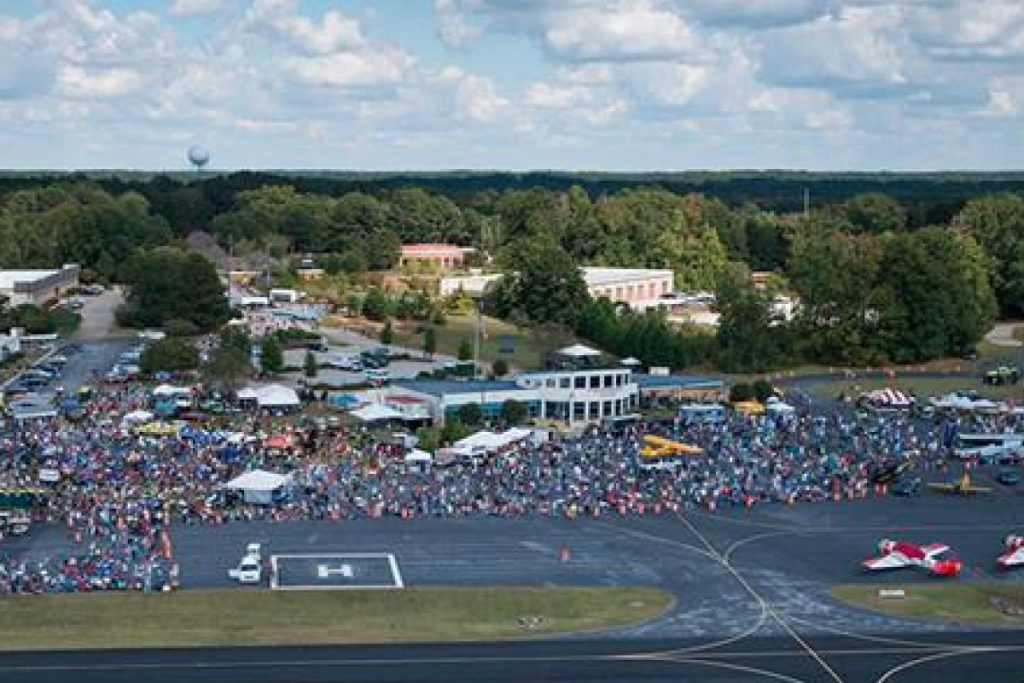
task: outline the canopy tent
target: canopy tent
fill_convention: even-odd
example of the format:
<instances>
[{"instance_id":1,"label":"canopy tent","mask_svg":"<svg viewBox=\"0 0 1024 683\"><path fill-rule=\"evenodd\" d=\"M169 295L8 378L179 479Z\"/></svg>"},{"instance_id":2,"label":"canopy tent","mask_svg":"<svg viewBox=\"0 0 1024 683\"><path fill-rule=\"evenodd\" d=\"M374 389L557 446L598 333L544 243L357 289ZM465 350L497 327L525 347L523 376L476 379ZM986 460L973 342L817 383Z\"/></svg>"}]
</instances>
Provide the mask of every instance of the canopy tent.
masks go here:
<instances>
[{"instance_id":1,"label":"canopy tent","mask_svg":"<svg viewBox=\"0 0 1024 683\"><path fill-rule=\"evenodd\" d=\"M915 399L911 396L897 389L886 388L868 392L862 396L862 400L872 407L878 408L895 409L909 409L914 405Z\"/></svg>"},{"instance_id":2,"label":"canopy tent","mask_svg":"<svg viewBox=\"0 0 1024 683\"><path fill-rule=\"evenodd\" d=\"M433 456L428 452L418 449L413 449L404 455L404 461L407 463L431 463L433 460Z\"/></svg>"},{"instance_id":3,"label":"canopy tent","mask_svg":"<svg viewBox=\"0 0 1024 683\"><path fill-rule=\"evenodd\" d=\"M284 475L263 470L258 469L245 472L226 483L222 488L239 492L246 503L266 505L274 503L275 496L279 495L292 484L293 479L291 475Z\"/></svg>"},{"instance_id":4,"label":"canopy tent","mask_svg":"<svg viewBox=\"0 0 1024 683\"><path fill-rule=\"evenodd\" d=\"M790 414L796 411L795 407L782 401L776 397L772 397L767 400L766 409L767 411L779 414Z\"/></svg>"},{"instance_id":5,"label":"canopy tent","mask_svg":"<svg viewBox=\"0 0 1024 683\"><path fill-rule=\"evenodd\" d=\"M360 405L361 401L358 397L351 394L341 394L339 395L334 395L329 398L329 403L333 406L344 409L350 409Z\"/></svg>"},{"instance_id":6,"label":"canopy tent","mask_svg":"<svg viewBox=\"0 0 1024 683\"><path fill-rule=\"evenodd\" d=\"M192 394L192 387L179 387L168 384L161 384L152 391L153 395L159 397L171 397L188 395Z\"/></svg>"},{"instance_id":7,"label":"canopy tent","mask_svg":"<svg viewBox=\"0 0 1024 683\"><path fill-rule=\"evenodd\" d=\"M930 399L930 402L935 409L942 410L975 411L996 411L1007 410L1006 403L998 403L988 399L970 396L955 392L939 397Z\"/></svg>"},{"instance_id":8,"label":"canopy tent","mask_svg":"<svg viewBox=\"0 0 1024 683\"><path fill-rule=\"evenodd\" d=\"M765 411L765 405L757 401L752 400L750 401L741 401L733 403L732 405L735 410L749 415L762 415Z\"/></svg>"},{"instance_id":9,"label":"canopy tent","mask_svg":"<svg viewBox=\"0 0 1024 683\"><path fill-rule=\"evenodd\" d=\"M145 436L161 437L165 437L178 435L185 423L180 421L170 422L165 422L156 421L136 426L132 430L137 434Z\"/></svg>"},{"instance_id":10,"label":"canopy tent","mask_svg":"<svg viewBox=\"0 0 1024 683\"><path fill-rule=\"evenodd\" d=\"M601 352L581 344L575 344L561 349L555 352L558 355L576 358L592 358L601 356Z\"/></svg>"},{"instance_id":11,"label":"canopy tent","mask_svg":"<svg viewBox=\"0 0 1024 683\"><path fill-rule=\"evenodd\" d=\"M620 363L622 366L629 367L638 367L642 366L642 362L638 359L634 357L628 357L628 358L621 360Z\"/></svg>"},{"instance_id":12,"label":"canopy tent","mask_svg":"<svg viewBox=\"0 0 1024 683\"><path fill-rule=\"evenodd\" d=\"M532 430L523 428L513 428L501 433L496 433L489 431L480 431L456 442L451 450L462 455L485 454L495 452L510 445L530 438L533 434Z\"/></svg>"},{"instance_id":13,"label":"canopy tent","mask_svg":"<svg viewBox=\"0 0 1024 683\"><path fill-rule=\"evenodd\" d=\"M273 450L284 450L290 448L293 444L293 440L290 435L281 433L269 436L263 442L264 447Z\"/></svg>"},{"instance_id":14,"label":"canopy tent","mask_svg":"<svg viewBox=\"0 0 1024 683\"><path fill-rule=\"evenodd\" d=\"M155 416L152 412L145 410L138 410L127 413L123 418L122 422L129 425L136 424L143 424L152 421Z\"/></svg>"},{"instance_id":15,"label":"canopy tent","mask_svg":"<svg viewBox=\"0 0 1024 683\"><path fill-rule=\"evenodd\" d=\"M277 384L263 386L249 387L238 392L238 399L245 401L255 401L260 408L265 409L297 408L300 403L298 395L294 389Z\"/></svg>"},{"instance_id":16,"label":"canopy tent","mask_svg":"<svg viewBox=\"0 0 1024 683\"><path fill-rule=\"evenodd\" d=\"M377 404L371 404L359 409L351 411L349 414L363 422L376 422L401 419L404 417L401 412L385 405Z\"/></svg>"}]
</instances>

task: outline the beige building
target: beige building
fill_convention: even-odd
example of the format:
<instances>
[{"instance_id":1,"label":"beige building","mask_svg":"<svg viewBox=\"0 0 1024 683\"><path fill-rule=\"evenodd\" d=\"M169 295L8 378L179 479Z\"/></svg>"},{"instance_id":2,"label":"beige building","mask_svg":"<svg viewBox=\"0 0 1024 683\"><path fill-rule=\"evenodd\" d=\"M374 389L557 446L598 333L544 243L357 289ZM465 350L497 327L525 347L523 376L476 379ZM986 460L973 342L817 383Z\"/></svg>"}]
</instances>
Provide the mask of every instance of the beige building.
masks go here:
<instances>
[{"instance_id":1,"label":"beige building","mask_svg":"<svg viewBox=\"0 0 1024 683\"><path fill-rule=\"evenodd\" d=\"M673 292L674 275L672 270L650 269L637 269L594 267L583 267L581 271L590 295L595 298L603 297L617 303L623 303L636 310L644 310L659 306L659 299ZM501 278L501 274L472 274L474 275L443 277L439 283L439 293L444 297L461 290L472 296L477 296L483 293L486 287Z\"/></svg>"},{"instance_id":2,"label":"beige building","mask_svg":"<svg viewBox=\"0 0 1024 683\"><path fill-rule=\"evenodd\" d=\"M448 270L461 268L467 255L475 251L471 248L442 244L412 244L410 245L402 245L400 251L400 265L404 267L412 265L423 265L436 270Z\"/></svg>"},{"instance_id":3,"label":"beige building","mask_svg":"<svg viewBox=\"0 0 1024 683\"><path fill-rule=\"evenodd\" d=\"M41 305L50 300L57 299L69 290L79 285L79 266L69 263L58 270L0 270L0 295L8 298L10 305L15 306L25 304Z\"/></svg>"}]
</instances>

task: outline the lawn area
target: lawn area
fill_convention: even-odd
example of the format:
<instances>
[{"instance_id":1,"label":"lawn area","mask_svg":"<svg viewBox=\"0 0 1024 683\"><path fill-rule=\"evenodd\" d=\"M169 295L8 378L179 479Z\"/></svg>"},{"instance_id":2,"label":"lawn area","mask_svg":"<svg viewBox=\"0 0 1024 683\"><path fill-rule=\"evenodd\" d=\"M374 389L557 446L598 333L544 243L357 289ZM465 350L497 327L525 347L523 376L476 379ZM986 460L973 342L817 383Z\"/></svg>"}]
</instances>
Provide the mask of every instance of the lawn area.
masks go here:
<instances>
[{"instance_id":1,"label":"lawn area","mask_svg":"<svg viewBox=\"0 0 1024 683\"><path fill-rule=\"evenodd\" d=\"M554 350L575 343L575 339L567 333L541 328L530 329L518 327L502 320L484 316L483 321L484 334L480 352L481 360L488 365L498 358L504 358L512 367L520 369L537 369L541 367L543 357ZM437 351L444 354L456 355L460 342L465 339L472 343L475 332L475 316L459 316L449 315L444 326L437 326ZM395 326L395 340L398 344L416 349L422 348L422 334L417 331L424 323L400 323ZM501 348L507 343L512 347L512 353L504 353Z\"/></svg>"},{"instance_id":2,"label":"lawn area","mask_svg":"<svg viewBox=\"0 0 1024 683\"><path fill-rule=\"evenodd\" d=\"M808 393L821 398L835 398L841 394L855 397L865 392L883 388L893 388L916 394L920 398L943 395L957 390L973 390L986 397L996 400L1015 398L1020 401L1022 390L1020 386L989 386L982 384L980 378L959 376L941 377L916 377L911 374L903 375L897 374L894 379L867 378L845 379L837 378L808 387Z\"/></svg>"},{"instance_id":3,"label":"lawn area","mask_svg":"<svg viewBox=\"0 0 1024 683\"><path fill-rule=\"evenodd\" d=\"M284 644L320 644L501 639L601 629L651 620L670 606L672 596L655 588L590 587L577 588L484 587L480 588L418 588L402 590L286 592L263 590L234 590L185 591L168 594L84 594L57 596L19 596L0 598L0 650L214 646Z\"/></svg>"},{"instance_id":4,"label":"lawn area","mask_svg":"<svg viewBox=\"0 0 1024 683\"><path fill-rule=\"evenodd\" d=\"M905 592L904 598L883 598L879 596L879 586L859 584L833 587L830 594L838 600L875 611L900 617L954 623L965 623L1006 626L1011 625L1024 626L1024 616L1011 616L1001 611L999 605L1008 605L1019 615L1024 608L1024 586L1003 584L973 582L961 583L912 583L901 586Z\"/></svg>"}]
</instances>

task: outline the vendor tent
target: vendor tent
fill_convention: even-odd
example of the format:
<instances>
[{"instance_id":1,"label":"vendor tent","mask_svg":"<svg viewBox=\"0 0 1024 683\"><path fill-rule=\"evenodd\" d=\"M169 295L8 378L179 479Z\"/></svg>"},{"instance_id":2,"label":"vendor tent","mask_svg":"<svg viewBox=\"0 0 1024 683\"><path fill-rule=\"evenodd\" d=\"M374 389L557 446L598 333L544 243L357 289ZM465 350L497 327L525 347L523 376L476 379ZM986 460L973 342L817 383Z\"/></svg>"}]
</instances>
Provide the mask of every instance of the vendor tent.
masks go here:
<instances>
[{"instance_id":1,"label":"vendor tent","mask_svg":"<svg viewBox=\"0 0 1024 683\"><path fill-rule=\"evenodd\" d=\"M133 424L143 424L152 421L155 416L152 412L145 410L138 410L127 413L123 418L123 422L130 425Z\"/></svg>"},{"instance_id":2,"label":"vendor tent","mask_svg":"<svg viewBox=\"0 0 1024 683\"><path fill-rule=\"evenodd\" d=\"M246 503L266 505L273 503L276 497L280 497L292 483L292 476L257 469L248 471L236 477L224 485L224 489L239 492Z\"/></svg>"},{"instance_id":3,"label":"vendor tent","mask_svg":"<svg viewBox=\"0 0 1024 683\"><path fill-rule=\"evenodd\" d=\"M776 397L770 397L766 405L766 410L773 413L780 414L791 414L796 410L793 406L784 402Z\"/></svg>"},{"instance_id":4,"label":"vendor tent","mask_svg":"<svg viewBox=\"0 0 1024 683\"><path fill-rule=\"evenodd\" d=\"M179 387L168 384L161 384L153 390L153 395L159 397L173 397L183 395L191 395L192 391L191 387Z\"/></svg>"},{"instance_id":5,"label":"vendor tent","mask_svg":"<svg viewBox=\"0 0 1024 683\"><path fill-rule=\"evenodd\" d=\"M402 419L404 415L399 411L384 405L378 404L372 404L350 412L352 416L364 422L377 422Z\"/></svg>"},{"instance_id":6,"label":"vendor tent","mask_svg":"<svg viewBox=\"0 0 1024 683\"><path fill-rule=\"evenodd\" d=\"M413 449L404 455L404 461L407 463L431 463L433 460L433 456L428 452L418 449Z\"/></svg>"},{"instance_id":7,"label":"vendor tent","mask_svg":"<svg viewBox=\"0 0 1024 683\"><path fill-rule=\"evenodd\" d=\"M592 358L601 356L601 352L581 344L575 344L556 351L557 355L576 358Z\"/></svg>"},{"instance_id":8,"label":"vendor tent","mask_svg":"<svg viewBox=\"0 0 1024 683\"><path fill-rule=\"evenodd\" d=\"M239 391L238 396L241 401L255 401L261 409L282 409L299 407L300 402L296 390L277 384L263 386L251 387Z\"/></svg>"}]
</instances>

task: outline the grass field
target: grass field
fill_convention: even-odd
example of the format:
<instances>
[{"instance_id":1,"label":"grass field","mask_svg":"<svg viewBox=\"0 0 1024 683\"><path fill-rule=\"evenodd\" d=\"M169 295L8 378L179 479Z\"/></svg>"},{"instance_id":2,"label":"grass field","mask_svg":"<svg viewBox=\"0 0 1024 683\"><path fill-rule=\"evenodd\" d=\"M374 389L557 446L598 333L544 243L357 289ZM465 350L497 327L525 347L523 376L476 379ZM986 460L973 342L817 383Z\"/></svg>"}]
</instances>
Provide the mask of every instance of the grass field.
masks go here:
<instances>
[{"instance_id":1,"label":"grass field","mask_svg":"<svg viewBox=\"0 0 1024 683\"><path fill-rule=\"evenodd\" d=\"M1000 611L994 601L1007 601L1024 608L1024 586L987 583L972 582L968 583L912 583L902 586L906 593L904 598L883 598L878 595L879 586L858 584L837 586L831 590L831 595L836 599L875 611L901 617L952 623L963 623L1006 626L1011 625L1024 626L1024 616L1010 616Z\"/></svg>"},{"instance_id":2,"label":"grass field","mask_svg":"<svg viewBox=\"0 0 1024 683\"><path fill-rule=\"evenodd\" d=\"M498 358L504 358L512 367L522 369L536 369L540 367L544 356L554 350L576 342L571 336L547 330L519 328L507 322L485 316L483 320L485 336L481 341L480 358L488 365ZM445 325L436 327L438 352L455 356L462 340L467 340L472 344L475 332L475 320L473 316L448 316ZM398 344L415 349L422 348L422 334L416 331L422 324L401 323L395 326L395 340ZM504 353L502 347L506 344L512 348L512 353Z\"/></svg>"},{"instance_id":3,"label":"grass field","mask_svg":"<svg viewBox=\"0 0 1024 683\"><path fill-rule=\"evenodd\" d=\"M958 376L944 377L916 377L912 375L902 375L897 374L894 379L835 379L808 387L809 393L820 398L835 398L841 394L855 397L865 392L883 388L893 388L916 394L920 398L943 395L958 390L973 390L986 397L996 400L1015 398L1020 402L1022 389L1020 386L985 386L978 378Z\"/></svg>"},{"instance_id":4,"label":"grass field","mask_svg":"<svg viewBox=\"0 0 1024 683\"><path fill-rule=\"evenodd\" d=\"M486 588L417 588L398 591L328 591L279 593L267 590L186 591L168 594L86 594L59 596L20 596L0 598L0 650L213 646L283 644L320 644L501 639L601 629L645 621L663 612L671 604L671 596L655 588L556 588L490 587ZM524 626L524 617L533 627Z\"/></svg>"}]
</instances>

